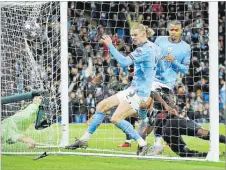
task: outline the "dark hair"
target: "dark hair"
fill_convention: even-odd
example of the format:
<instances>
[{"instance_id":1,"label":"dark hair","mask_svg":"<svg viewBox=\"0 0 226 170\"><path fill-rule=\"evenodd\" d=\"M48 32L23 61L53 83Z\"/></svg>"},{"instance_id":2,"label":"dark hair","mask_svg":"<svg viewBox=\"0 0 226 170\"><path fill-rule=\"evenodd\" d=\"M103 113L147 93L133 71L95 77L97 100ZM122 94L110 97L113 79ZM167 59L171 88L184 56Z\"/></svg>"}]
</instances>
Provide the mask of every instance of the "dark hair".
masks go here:
<instances>
[{"instance_id":1,"label":"dark hair","mask_svg":"<svg viewBox=\"0 0 226 170\"><path fill-rule=\"evenodd\" d=\"M170 21L169 25L172 25L170 24L175 25L179 25L182 29L182 25L181 22L177 20L172 20L174 21Z\"/></svg>"}]
</instances>

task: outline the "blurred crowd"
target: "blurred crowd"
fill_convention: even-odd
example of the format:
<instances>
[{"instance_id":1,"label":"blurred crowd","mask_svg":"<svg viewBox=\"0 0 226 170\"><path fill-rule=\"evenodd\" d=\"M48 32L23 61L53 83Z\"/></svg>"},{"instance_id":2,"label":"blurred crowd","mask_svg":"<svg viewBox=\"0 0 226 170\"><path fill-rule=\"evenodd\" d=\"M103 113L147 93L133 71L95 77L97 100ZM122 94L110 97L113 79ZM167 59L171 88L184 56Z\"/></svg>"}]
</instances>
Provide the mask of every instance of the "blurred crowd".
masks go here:
<instances>
[{"instance_id":1,"label":"blurred crowd","mask_svg":"<svg viewBox=\"0 0 226 170\"><path fill-rule=\"evenodd\" d=\"M180 20L184 28L183 35L183 39L191 45L192 52L190 68L188 73L185 76L179 75L174 91L177 96L177 104L179 107L181 116L189 118L201 123L209 121L209 60L208 53L209 49L208 44L209 39L208 6L208 2L171 2L76 2L69 2L68 7L68 29L69 77L69 100L70 122L81 123L85 123L92 115L95 111L96 104L101 100L108 97L129 86L133 72L133 67L123 68L111 57L106 46L98 43L98 41L102 35L107 34L111 36L113 41L113 45L124 55L126 55L133 51L134 47L131 42L129 34L129 29L134 22L139 22L152 28L156 34L149 39L154 42L157 36L161 36L168 35L167 28L169 20ZM219 69L220 87L219 91L220 97L220 121L224 123L224 109L226 108L225 93L225 53L224 49L225 39L225 14L224 10L225 6L225 2L219 2Z\"/></svg>"},{"instance_id":2,"label":"blurred crowd","mask_svg":"<svg viewBox=\"0 0 226 170\"><path fill-rule=\"evenodd\" d=\"M135 22L139 22L150 27L155 31L155 35L149 39L154 42L157 36L163 36L168 35L167 27L170 20L177 20L181 21L183 28L183 39L191 45L192 52L189 72L185 76L179 75L174 90L177 97L177 103L181 116L189 118L201 123L209 121L209 48L208 43L209 39L208 6L208 2L145 2L90 2L68 2L68 52L69 84L69 117L70 123L86 123L94 113L96 104L100 101L116 93L121 90L126 89L130 84L133 74L133 66L126 68L122 68L111 56L106 46L98 43L102 35L106 34L112 37L113 45L124 55L130 54L135 47L132 43L130 37L130 28ZM27 44L12 46L12 42L22 42L22 39L16 39L16 34L17 30L23 30L23 24L19 23L24 17L15 13L15 22L18 27L14 32L10 32L12 25L3 24L3 32L8 32L7 36L3 35L2 42L6 44L1 64L5 68L0 71L6 76L1 79L8 79L11 81L2 81L1 85L2 97L14 93L22 93L36 87L30 87L31 84L35 86L42 80L42 85L48 89L51 97L50 101L55 105L50 110L56 109L56 115L60 110L60 81L61 77L60 70L60 32L59 3L52 1L51 11L49 5L43 12L42 21L36 21L43 24L41 26L44 31L43 36L33 41L28 39ZM225 57L225 2L219 2L219 14L218 18L219 28L219 94L220 122L224 122L224 113L226 108L225 87L225 69L226 64ZM10 9L6 9L4 14L13 13ZM31 62L35 59L41 67ZM11 110L16 111L7 107L7 113ZM7 76L14 75L13 79ZM36 56L33 60L30 56ZM23 61L28 58L29 62ZM24 36L17 35L19 38ZM26 46L30 49L29 53ZM36 75L39 71L40 75ZM109 121L107 116L106 121Z\"/></svg>"}]
</instances>

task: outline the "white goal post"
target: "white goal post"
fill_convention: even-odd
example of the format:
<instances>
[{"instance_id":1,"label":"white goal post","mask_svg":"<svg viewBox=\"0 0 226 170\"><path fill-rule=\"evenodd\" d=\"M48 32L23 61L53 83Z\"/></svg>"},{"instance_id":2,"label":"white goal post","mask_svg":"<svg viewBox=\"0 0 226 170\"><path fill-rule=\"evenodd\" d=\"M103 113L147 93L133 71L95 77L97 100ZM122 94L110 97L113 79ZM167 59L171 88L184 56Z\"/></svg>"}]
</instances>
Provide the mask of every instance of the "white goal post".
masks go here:
<instances>
[{"instance_id":1,"label":"white goal post","mask_svg":"<svg viewBox=\"0 0 226 170\"><path fill-rule=\"evenodd\" d=\"M219 70L218 65L219 65L218 60L219 56L218 53L218 19L217 21L218 15L218 6L218 2L209 2L209 26L210 24L209 31L209 43L210 49L209 49L210 77L210 92L209 90L210 96L210 153L208 158L207 159L211 161L219 161L219 109L219 93L217 93L219 88L219 83L218 85L219 80L218 71Z\"/></svg>"},{"instance_id":2,"label":"white goal post","mask_svg":"<svg viewBox=\"0 0 226 170\"><path fill-rule=\"evenodd\" d=\"M65 146L69 144L69 129L68 125L69 123L68 104L68 88L64 88L67 87L68 87L68 76L66 76L68 73L68 40L67 15L68 3L66 2L60 2L60 6L61 16L60 15L61 21L60 27L61 29L61 74L64 75L66 75L61 78L61 97L62 115L62 141L61 146Z\"/></svg>"}]
</instances>

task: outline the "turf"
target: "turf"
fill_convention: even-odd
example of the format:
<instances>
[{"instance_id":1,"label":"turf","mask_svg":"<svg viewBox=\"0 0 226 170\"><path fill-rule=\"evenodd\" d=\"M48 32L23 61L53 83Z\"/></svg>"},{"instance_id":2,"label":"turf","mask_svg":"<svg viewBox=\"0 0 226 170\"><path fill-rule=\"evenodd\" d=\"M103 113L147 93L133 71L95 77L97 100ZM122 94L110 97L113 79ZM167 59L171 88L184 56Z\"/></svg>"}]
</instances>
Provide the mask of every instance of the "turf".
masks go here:
<instances>
[{"instance_id":1,"label":"turf","mask_svg":"<svg viewBox=\"0 0 226 170\"><path fill-rule=\"evenodd\" d=\"M80 156L48 156L42 159L36 161L32 160L35 156L2 156L2 170L142 170L200 170L222 170L226 168L224 163L198 162L182 161L174 161L152 160L140 160L128 158L111 158Z\"/></svg>"},{"instance_id":2,"label":"turf","mask_svg":"<svg viewBox=\"0 0 226 170\"><path fill-rule=\"evenodd\" d=\"M32 160L38 155L28 156L2 155L2 170L74 170L104 169L108 170L119 169L128 170L126 169L134 170L138 169L175 170L221 170L226 169L224 162L226 157L221 157L221 163L186 161L182 161L150 160L144 160L133 158L98 157L84 156L62 156L50 155L42 159L36 161ZM71 151L60 148L50 149L38 149L26 150L25 145L19 143L10 145L6 144L3 144L2 151L24 152L28 151L33 152L37 151L41 152L46 151L56 151L81 152L114 153L115 150L117 154L127 153L130 154L135 154L136 150L136 145L134 141L131 148L121 149L116 146L125 140L125 135L111 124L103 124L92 137L89 143L89 148L94 148L99 149L99 151L93 150L79 150ZM60 139L61 133L59 133L61 126L55 125L50 129L36 131L31 127L26 133L33 136L36 141L41 143L45 143L49 140L51 144L56 144L57 139ZM209 147L209 142L196 138L184 136L184 138L189 147L201 151L208 151ZM85 124L78 124L80 125L70 124L70 142L73 142L74 137L80 137L87 127ZM163 155L166 156L177 156L167 147L165 147ZM225 135L225 126L220 124L220 133ZM220 152L225 152L225 145L221 144L220 147ZM149 135L148 140L151 144L153 141L153 135ZM208 124L203 126L208 129Z\"/></svg>"}]
</instances>

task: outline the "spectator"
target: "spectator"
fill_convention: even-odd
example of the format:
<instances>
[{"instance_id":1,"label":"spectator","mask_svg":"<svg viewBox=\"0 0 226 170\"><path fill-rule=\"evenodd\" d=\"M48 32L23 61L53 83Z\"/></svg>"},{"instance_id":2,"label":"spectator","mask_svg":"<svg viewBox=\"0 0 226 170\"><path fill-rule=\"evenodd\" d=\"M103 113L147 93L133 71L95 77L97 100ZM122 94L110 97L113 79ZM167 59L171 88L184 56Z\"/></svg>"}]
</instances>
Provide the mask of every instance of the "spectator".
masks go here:
<instances>
[{"instance_id":1,"label":"spectator","mask_svg":"<svg viewBox=\"0 0 226 170\"><path fill-rule=\"evenodd\" d=\"M220 109L225 110L226 108L226 83L223 77L222 79L221 77L220 82Z\"/></svg>"},{"instance_id":2,"label":"spectator","mask_svg":"<svg viewBox=\"0 0 226 170\"><path fill-rule=\"evenodd\" d=\"M188 111L184 116L188 116L196 119L198 115L206 120L208 116L206 106L209 101L209 87L208 78L209 74L208 55L208 33L208 3L204 2L187 2L183 3L167 2L140 2L132 3L128 2L118 4L114 2L90 2L90 9L85 10L84 5L79 5L79 2L75 2L72 11L77 10L76 15L70 14L71 28L69 41L71 45L69 50L72 55L70 62L70 66L71 70L70 75L71 82L70 87L74 91L83 86L85 99L91 93L95 100L95 104L106 95L114 93L118 90L127 86L129 82L130 74L126 68L121 68L116 61L112 59L108 52L107 48L99 44L98 41L105 32L113 36L113 45L123 54L128 54L133 47L130 40L128 29L136 21L152 27L157 36L162 35L166 35L167 24L168 20L176 19L182 21L185 28L183 39L191 45L192 49L192 62L188 73L183 79L179 75L177 86L174 93L180 92L177 97L178 102L181 106L180 110L184 110L186 103L189 103ZM220 77L225 76L225 68L224 46L225 42L224 38L225 30L224 3L219 1L219 47L221 68L219 70ZM82 17L89 15L89 11L92 15L92 21L85 21ZM88 69L87 60L84 56L89 57L89 61L92 62L93 69ZM75 86L73 84L73 79L75 72L81 73L76 80ZM190 115L195 108L196 114ZM197 96L193 93L198 90ZM149 40L154 41L154 36ZM201 100L203 104L196 104L200 102ZM189 100L187 99L189 95L191 96ZM76 41L72 41L75 37ZM76 52L72 52L74 48ZM84 60L80 61L81 57Z\"/></svg>"},{"instance_id":3,"label":"spectator","mask_svg":"<svg viewBox=\"0 0 226 170\"><path fill-rule=\"evenodd\" d=\"M80 98L78 102L78 104L75 111L75 117L74 115L75 121L75 123L86 123L88 114L87 106L86 103L83 98Z\"/></svg>"},{"instance_id":4,"label":"spectator","mask_svg":"<svg viewBox=\"0 0 226 170\"><path fill-rule=\"evenodd\" d=\"M95 108L95 103L92 93L90 93L86 99L86 100L88 107L93 108Z\"/></svg>"}]
</instances>

